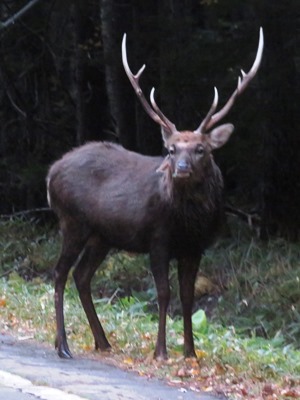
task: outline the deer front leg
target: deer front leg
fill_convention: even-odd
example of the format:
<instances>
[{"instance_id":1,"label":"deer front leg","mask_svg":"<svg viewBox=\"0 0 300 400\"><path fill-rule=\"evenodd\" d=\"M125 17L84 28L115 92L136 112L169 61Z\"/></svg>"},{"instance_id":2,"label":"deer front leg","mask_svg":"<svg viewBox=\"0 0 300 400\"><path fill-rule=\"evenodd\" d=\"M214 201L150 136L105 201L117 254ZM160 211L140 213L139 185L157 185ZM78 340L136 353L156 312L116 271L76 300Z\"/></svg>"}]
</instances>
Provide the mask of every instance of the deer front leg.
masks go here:
<instances>
[{"instance_id":1,"label":"deer front leg","mask_svg":"<svg viewBox=\"0 0 300 400\"><path fill-rule=\"evenodd\" d=\"M200 257L195 257L195 258L179 260L178 265L178 275L180 291L180 296L182 305L184 328L184 357L196 357L194 348L194 344L192 326L192 310L194 299L194 289L196 277L200 261Z\"/></svg>"},{"instance_id":2,"label":"deer front leg","mask_svg":"<svg viewBox=\"0 0 300 400\"><path fill-rule=\"evenodd\" d=\"M154 359L167 359L166 338L166 316L170 298L169 276L169 259L163 254L159 251L155 251L150 253L151 270L155 281L157 291L159 311L159 319L158 334L154 354Z\"/></svg>"}]
</instances>

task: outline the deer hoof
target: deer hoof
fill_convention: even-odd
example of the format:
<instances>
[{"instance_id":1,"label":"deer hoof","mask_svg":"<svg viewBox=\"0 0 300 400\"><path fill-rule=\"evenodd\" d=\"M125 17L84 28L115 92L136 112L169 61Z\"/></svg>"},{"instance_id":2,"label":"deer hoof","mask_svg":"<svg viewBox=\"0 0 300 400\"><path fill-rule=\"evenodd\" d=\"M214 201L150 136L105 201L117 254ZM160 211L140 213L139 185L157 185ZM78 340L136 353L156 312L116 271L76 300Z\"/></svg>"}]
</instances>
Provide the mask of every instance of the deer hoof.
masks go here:
<instances>
[{"instance_id":1,"label":"deer hoof","mask_svg":"<svg viewBox=\"0 0 300 400\"><path fill-rule=\"evenodd\" d=\"M73 358L72 354L69 349L68 347L59 346L57 352L58 352L58 356L61 358L66 359L71 359Z\"/></svg>"}]
</instances>

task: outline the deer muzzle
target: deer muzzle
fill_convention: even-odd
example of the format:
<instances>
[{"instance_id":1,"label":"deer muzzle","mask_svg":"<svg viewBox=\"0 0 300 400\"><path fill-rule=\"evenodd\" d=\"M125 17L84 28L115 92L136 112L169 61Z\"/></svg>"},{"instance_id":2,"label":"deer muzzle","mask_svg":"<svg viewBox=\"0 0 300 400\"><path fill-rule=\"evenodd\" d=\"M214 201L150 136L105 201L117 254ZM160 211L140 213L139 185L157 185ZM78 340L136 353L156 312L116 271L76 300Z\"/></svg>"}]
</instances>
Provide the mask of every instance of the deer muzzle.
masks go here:
<instances>
[{"instance_id":1,"label":"deer muzzle","mask_svg":"<svg viewBox=\"0 0 300 400\"><path fill-rule=\"evenodd\" d=\"M175 173L174 171L173 177L176 178L185 178L189 177L192 173L192 168L190 163L184 159L180 159L176 164Z\"/></svg>"}]
</instances>

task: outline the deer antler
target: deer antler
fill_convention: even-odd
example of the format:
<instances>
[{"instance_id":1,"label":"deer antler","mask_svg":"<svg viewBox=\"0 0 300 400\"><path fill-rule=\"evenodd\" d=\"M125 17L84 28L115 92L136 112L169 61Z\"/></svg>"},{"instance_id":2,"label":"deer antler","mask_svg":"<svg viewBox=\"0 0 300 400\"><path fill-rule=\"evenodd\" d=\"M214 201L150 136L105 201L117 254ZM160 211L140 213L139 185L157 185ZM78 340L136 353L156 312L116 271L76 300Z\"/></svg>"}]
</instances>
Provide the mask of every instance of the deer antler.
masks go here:
<instances>
[{"instance_id":1,"label":"deer antler","mask_svg":"<svg viewBox=\"0 0 300 400\"><path fill-rule=\"evenodd\" d=\"M157 123L165 129L171 134L177 132L175 125L164 115L157 105L154 98L154 93L155 89L152 88L150 96L151 106L146 99L141 88L139 84L139 80L145 68L145 64L140 68L136 75L132 73L128 64L126 46L126 34L124 34L122 42L122 60L125 71L135 91L137 96L148 115Z\"/></svg>"},{"instance_id":2,"label":"deer antler","mask_svg":"<svg viewBox=\"0 0 300 400\"><path fill-rule=\"evenodd\" d=\"M236 90L233 93L221 110L214 114L217 107L218 101L218 93L215 87L215 93L214 100L210 109L207 115L201 123L199 127L194 131L197 134L204 133L208 130L212 128L215 124L225 117L233 105L236 99L246 88L250 82L256 74L259 68L261 61L263 52L264 42L263 30L261 26L259 36L259 41L258 48L255 60L248 74L241 70L242 76L238 78L238 82Z\"/></svg>"}]
</instances>

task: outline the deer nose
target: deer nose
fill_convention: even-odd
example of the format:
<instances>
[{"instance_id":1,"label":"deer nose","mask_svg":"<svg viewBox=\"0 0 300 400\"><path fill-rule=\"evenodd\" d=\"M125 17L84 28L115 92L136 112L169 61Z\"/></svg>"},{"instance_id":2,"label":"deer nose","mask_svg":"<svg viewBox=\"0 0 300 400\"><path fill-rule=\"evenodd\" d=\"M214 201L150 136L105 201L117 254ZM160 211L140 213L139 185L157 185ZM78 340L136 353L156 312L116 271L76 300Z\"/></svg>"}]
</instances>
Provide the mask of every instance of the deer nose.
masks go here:
<instances>
[{"instance_id":1,"label":"deer nose","mask_svg":"<svg viewBox=\"0 0 300 400\"><path fill-rule=\"evenodd\" d=\"M177 171L180 172L190 172L191 170L191 168L190 163L183 159L182 159L178 161L176 167L177 167Z\"/></svg>"}]
</instances>

